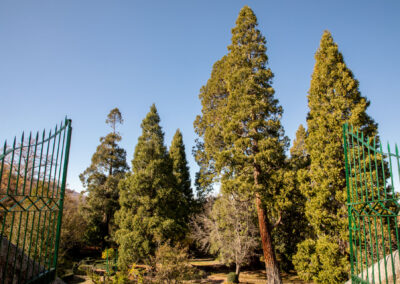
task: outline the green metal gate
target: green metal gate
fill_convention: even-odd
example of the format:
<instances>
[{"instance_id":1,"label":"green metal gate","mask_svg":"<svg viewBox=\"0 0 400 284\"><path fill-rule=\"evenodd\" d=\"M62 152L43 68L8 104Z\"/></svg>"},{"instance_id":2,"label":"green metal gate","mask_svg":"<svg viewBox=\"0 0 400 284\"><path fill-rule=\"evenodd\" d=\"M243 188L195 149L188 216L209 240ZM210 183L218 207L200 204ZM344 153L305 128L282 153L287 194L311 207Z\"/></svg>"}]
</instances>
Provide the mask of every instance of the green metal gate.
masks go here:
<instances>
[{"instance_id":1,"label":"green metal gate","mask_svg":"<svg viewBox=\"0 0 400 284\"><path fill-rule=\"evenodd\" d=\"M349 242L352 283L400 283L399 232L399 192L394 189L399 187L399 162L400 158L397 145L395 145L393 154L388 143L385 153L378 138L364 137L362 133L345 124L343 128L344 145L346 172L348 216L349 224Z\"/></svg>"},{"instance_id":2,"label":"green metal gate","mask_svg":"<svg viewBox=\"0 0 400 284\"><path fill-rule=\"evenodd\" d=\"M71 136L71 120L67 119L47 135L44 130L41 136L38 132L34 137L31 133L27 139L23 133L20 140L15 139L10 146L5 141L0 157L0 283L49 283L55 279L65 188Z\"/></svg>"}]
</instances>

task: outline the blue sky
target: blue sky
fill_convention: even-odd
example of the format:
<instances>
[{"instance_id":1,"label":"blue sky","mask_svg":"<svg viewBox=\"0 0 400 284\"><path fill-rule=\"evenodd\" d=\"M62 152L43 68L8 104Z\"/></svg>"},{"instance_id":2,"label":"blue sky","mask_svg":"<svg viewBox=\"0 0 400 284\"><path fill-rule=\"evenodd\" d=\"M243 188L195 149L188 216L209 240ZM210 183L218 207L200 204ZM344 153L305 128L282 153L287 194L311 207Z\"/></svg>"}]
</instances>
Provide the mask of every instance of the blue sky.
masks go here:
<instances>
[{"instance_id":1,"label":"blue sky","mask_svg":"<svg viewBox=\"0 0 400 284\"><path fill-rule=\"evenodd\" d=\"M400 28L400 2L396 1L239 1L233 0L203 1L152 1L114 0L25 1L1 0L0 5L0 142L21 135L22 131L49 129L62 120L66 115L74 121L68 183L75 190L82 190L78 176L88 165L100 138L110 132L105 123L106 116L113 107L119 107L126 123L119 129L123 137L122 145L127 151L129 165L141 130L140 124L153 102L159 110L167 146L178 127L182 130L192 177L197 169L191 153L196 136L193 130L193 121L200 112L199 90L209 77L213 63L227 53L231 29L242 6L248 4L257 15L261 32L266 37L270 67L275 75L273 86L277 97L284 109L283 124L287 135L292 139L299 124L304 122L308 111L306 98L314 63L314 58L323 30L330 29L348 65L360 82L360 91L372 102L368 112L379 124L379 131L384 141L400 142L400 133L398 125L400 98Z\"/></svg>"}]
</instances>

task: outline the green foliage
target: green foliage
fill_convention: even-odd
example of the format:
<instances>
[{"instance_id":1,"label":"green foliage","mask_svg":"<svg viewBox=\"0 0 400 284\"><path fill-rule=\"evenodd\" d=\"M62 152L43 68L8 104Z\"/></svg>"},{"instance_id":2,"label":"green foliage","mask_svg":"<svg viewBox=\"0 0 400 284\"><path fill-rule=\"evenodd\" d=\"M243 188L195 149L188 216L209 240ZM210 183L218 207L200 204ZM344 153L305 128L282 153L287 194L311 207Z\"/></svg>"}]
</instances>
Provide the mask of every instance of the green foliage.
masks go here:
<instances>
[{"instance_id":1,"label":"green foliage","mask_svg":"<svg viewBox=\"0 0 400 284\"><path fill-rule=\"evenodd\" d=\"M186 280L195 279L198 275L197 271L189 262L187 248L183 248L179 246L170 246L167 242L158 248L155 255L154 262L155 268L154 279L156 283L182 283Z\"/></svg>"},{"instance_id":2,"label":"green foliage","mask_svg":"<svg viewBox=\"0 0 400 284\"><path fill-rule=\"evenodd\" d=\"M259 224L262 231L270 234L269 223L274 223L286 205L286 192L282 191L283 171L288 140L284 135L284 131L280 121L283 110L275 96L272 84L273 72L267 67L268 59L266 52L266 40L257 27L257 19L250 7L246 6L241 9L232 33L231 45L228 46L229 53L220 60L214 64L211 76L207 83L201 90L199 97L202 104L202 114L197 117L194 123L195 129L200 138L197 142L195 157L200 167L200 175L197 180L204 188L216 181L220 181L222 190L239 192L249 196L257 196L258 200L262 200L258 213L268 219ZM263 243L264 252L268 254L268 259L275 259L273 252L269 249L273 244ZM277 276L277 269L273 268L274 273L273 277Z\"/></svg>"},{"instance_id":3,"label":"green foliage","mask_svg":"<svg viewBox=\"0 0 400 284\"><path fill-rule=\"evenodd\" d=\"M85 230L87 225L80 211L78 210L81 202L82 202L80 194L71 190L66 189L65 193L63 209L63 216L60 240L59 246L58 265L58 270L61 274L65 269L71 269L73 264L71 259L73 250L78 249L84 245L84 236Z\"/></svg>"},{"instance_id":4,"label":"green foliage","mask_svg":"<svg viewBox=\"0 0 400 284\"><path fill-rule=\"evenodd\" d=\"M110 238L114 230L114 214L119 207L118 200L119 196L118 183L123 177L128 168L126 161L126 154L125 150L119 147L118 143L122 139L116 130L116 125L123 122L121 114L117 108L111 110L107 118L106 123L114 130L106 136L100 138L100 144L93 155L91 164L80 176L81 181L86 188L88 195L82 210L88 225L86 232L86 237L89 243L96 245L100 245L105 246L106 242L110 241Z\"/></svg>"},{"instance_id":5,"label":"green foliage","mask_svg":"<svg viewBox=\"0 0 400 284\"><path fill-rule=\"evenodd\" d=\"M136 264L134 262L129 269L128 274L135 282L136 283L143 283L144 281L143 273L138 269Z\"/></svg>"},{"instance_id":6,"label":"green foliage","mask_svg":"<svg viewBox=\"0 0 400 284\"><path fill-rule=\"evenodd\" d=\"M174 242L184 238L185 229L187 225L182 217L176 209L176 204L180 204L185 202L182 194L176 184L176 180L172 171L172 163L164 143L164 134L159 124L160 120L155 105L152 105L149 112L141 124L142 133L135 148L134 157L132 161L132 171L120 184L120 197L119 201L121 209L115 214L119 229L116 233L116 240L119 245L119 264L124 270L132 264L141 261L148 261L150 257L154 255L157 244L170 240Z\"/></svg>"},{"instance_id":7,"label":"green foliage","mask_svg":"<svg viewBox=\"0 0 400 284\"><path fill-rule=\"evenodd\" d=\"M107 248L109 249L105 249L102 253L101 259L102 257L102 259L106 259L108 258L110 260L114 259L116 255L116 251L112 248Z\"/></svg>"},{"instance_id":8,"label":"green foliage","mask_svg":"<svg viewBox=\"0 0 400 284\"><path fill-rule=\"evenodd\" d=\"M338 283L346 280L349 269L346 244L348 237L348 225L346 207L346 186L342 137L342 123L349 122L369 136L377 135L377 124L365 113L369 103L366 98L361 95L358 89L358 82L346 65L336 43L329 32L325 31L322 37L319 48L315 55L316 61L312 77L308 98L309 111L307 121L308 135L305 140L306 148L311 160L309 170L298 172L298 177L302 181L301 189L307 200L305 206L305 213L314 233L300 247L296 257L295 265L298 272L305 279L312 277L314 281L328 283Z\"/></svg>"},{"instance_id":9,"label":"green foliage","mask_svg":"<svg viewBox=\"0 0 400 284\"><path fill-rule=\"evenodd\" d=\"M178 128L173 138L169 151L169 155L172 162L172 166L173 174L175 178L176 182L176 188L182 196L182 203L176 205L176 209L177 213L183 220L184 224L187 224L189 220L189 216L192 212L194 204L193 191L192 193L191 183L188 164L186 158L185 147L183 143L183 138L181 133Z\"/></svg>"},{"instance_id":10,"label":"green foliage","mask_svg":"<svg viewBox=\"0 0 400 284\"><path fill-rule=\"evenodd\" d=\"M349 269L348 259L342 256L337 242L329 237L325 236L316 240L308 239L301 243L298 247L298 252L294 257L293 261L296 267L296 271L301 278L307 281L312 280L318 283L342 283L348 276L348 267Z\"/></svg>"},{"instance_id":11,"label":"green foliage","mask_svg":"<svg viewBox=\"0 0 400 284\"><path fill-rule=\"evenodd\" d=\"M282 220L279 226L276 227L273 233L274 242L280 262L280 266L283 270L288 272L293 269L292 257L297 252L297 245L307 237L309 236L310 228L308 221L305 215L305 205L306 199L300 189L301 181L298 176L299 172L308 170L310 162L309 157L305 145L306 131L302 125L300 125L296 133L296 137L290 150L291 156L287 161L287 166L284 175L283 190L286 194L284 209L282 211L281 216Z\"/></svg>"},{"instance_id":12,"label":"green foliage","mask_svg":"<svg viewBox=\"0 0 400 284\"><path fill-rule=\"evenodd\" d=\"M230 284L235 283L239 283L239 279L238 275L234 272L230 272L227 276L227 283Z\"/></svg>"},{"instance_id":13,"label":"green foliage","mask_svg":"<svg viewBox=\"0 0 400 284\"><path fill-rule=\"evenodd\" d=\"M112 283L115 284L127 284L132 282L129 279L127 274L123 272L117 272L117 273L113 278ZM142 282L138 282L136 283L140 283Z\"/></svg>"}]
</instances>

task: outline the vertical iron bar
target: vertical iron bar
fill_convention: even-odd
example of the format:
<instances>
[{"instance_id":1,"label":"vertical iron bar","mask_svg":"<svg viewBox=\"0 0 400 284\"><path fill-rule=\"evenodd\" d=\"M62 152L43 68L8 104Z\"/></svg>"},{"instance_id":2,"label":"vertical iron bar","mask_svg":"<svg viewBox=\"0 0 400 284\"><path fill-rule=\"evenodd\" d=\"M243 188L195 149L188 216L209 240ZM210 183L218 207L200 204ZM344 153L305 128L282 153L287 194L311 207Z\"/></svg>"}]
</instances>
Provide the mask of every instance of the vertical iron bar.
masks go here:
<instances>
[{"instance_id":1,"label":"vertical iron bar","mask_svg":"<svg viewBox=\"0 0 400 284\"><path fill-rule=\"evenodd\" d=\"M71 125L71 120L66 120L65 124L67 133L67 138L65 150L65 154L63 170L63 175L62 179L60 196L59 203L59 209L57 226L56 241L55 245L54 264L55 269L57 266L59 244L60 234L62 222L63 206L64 198L66 183L68 164L69 160L69 156L71 137L72 128Z\"/></svg>"},{"instance_id":2,"label":"vertical iron bar","mask_svg":"<svg viewBox=\"0 0 400 284\"><path fill-rule=\"evenodd\" d=\"M6 261L4 266L3 275L3 284L6 278L6 271L8 271L8 267L9 259L10 249L12 242L12 238L13 226L11 226L10 229L9 237L8 239L8 243L6 257ZM15 212L12 212L12 219L11 224L14 224L15 216Z\"/></svg>"},{"instance_id":3,"label":"vertical iron bar","mask_svg":"<svg viewBox=\"0 0 400 284\"><path fill-rule=\"evenodd\" d=\"M31 212L27 211L27 215L25 223L25 227L24 234L23 243L22 247L25 255L27 254L25 247L26 237L28 226L29 215L30 213ZM21 277L23 269L23 262L24 258L21 258L20 269L19 278L18 283L21 283ZM27 269L28 269L29 265L29 257L27 260ZM28 270L26 272L26 274L28 274Z\"/></svg>"},{"instance_id":4,"label":"vertical iron bar","mask_svg":"<svg viewBox=\"0 0 400 284\"><path fill-rule=\"evenodd\" d=\"M366 279L368 283L369 281L369 265L368 256L368 252L367 248L368 248L367 244L367 240L366 235L367 237L366 231L365 220L365 216L361 216L363 215L359 216L362 217L363 230L364 244L365 255L366 269Z\"/></svg>"},{"instance_id":5,"label":"vertical iron bar","mask_svg":"<svg viewBox=\"0 0 400 284\"><path fill-rule=\"evenodd\" d=\"M362 190L361 193L361 198L359 199L358 191L357 180L357 172L356 157L355 159L356 153L354 152L356 152L354 140L354 136L353 127L352 125L352 133L351 137L352 143L352 147L353 165L354 177L354 181L356 196L356 202L363 199L362 196ZM353 188L354 190L354 187Z\"/></svg>"},{"instance_id":6,"label":"vertical iron bar","mask_svg":"<svg viewBox=\"0 0 400 284\"><path fill-rule=\"evenodd\" d=\"M352 236L352 226L351 217L352 215L350 201L351 203L350 197L351 193L350 192L349 179L348 158L347 138L348 132L348 124L344 124L343 127L343 144L345 156L345 172L346 176L347 192L348 213L349 229L349 234L350 250L351 274L352 276L354 272L353 261L353 255Z\"/></svg>"},{"instance_id":7,"label":"vertical iron bar","mask_svg":"<svg viewBox=\"0 0 400 284\"><path fill-rule=\"evenodd\" d=\"M385 275L386 283L388 283L387 265L386 256L385 244L384 229L383 219L381 215L380 217L381 229L382 237L382 241L383 255L385 271Z\"/></svg>"},{"instance_id":8,"label":"vertical iron bar","mask_svg":"<svg viewBox=\"0 0 400 284\"><path fill-rule=\"evenodd\" d=\"M49 197L49 193L51 184L52 177L53 163L54 155L56 140L57 131L57 127L56 125L54 136L51 140L52 140L53 146L51 157L50 167L48 180L48 184L47 197Z\"/></svg>"},{"instance_id":9,"label":"vertical iron bar","mask_svg":"<svg viewBox=\"0 0 400 284\"><path fill-rule=\"evenodd\" d=\"M378 201L381 201L380 187L379 180L379 176L378 165L377 156L376 152L378 151L376 145L376 137L374 137L374 147L375 151L374 153L375 167L375 171L376 181L378 193Z\"/></svg>"},{"instance_id":10,"label":"vertical iron bar","mask_svg":"<svg viewBox=\"0 0 400 284\"><path fill-rule=\"evenodd\" d=\"M56 195L58 199L59 198L58 193L59 193L60 183L62 177L61 176L61 172L63 168L61 165L63 162L64 156L65 144L66 134L66 130L67 124L65 124L63 132L63 136L62 149L60 160L60 165L58 177L57 187L57 191Z\"/></svg>"},{"instance_id":11,"label":"vertical iron bar","mask_svg":"<svg viewBox=\"0 0 400 284\"><path fill-rule=\"evenodd\" d=\"M31 143L31 133L30 133L28 141L27 151L25 163L24 176L23 186L23 190L22 195L25 195L26 181L28 172L29 162L30 149Z\"/></svg>"},{"instance_id":12,"label":"vertical iron bar","mask_svg":"<svg viewBox=\"0 0 400 284\"><path fill-rule=\"evenodd\" d=\"M47 143L47 147L45 159L44 170L43 176L42 187L41 194L39 194L43 197L45 197L46 181L46 176L48 165L48 160L49 150L50 144L51 130L50 130ZM43 140L42 148L43 146L44 148L45 143Z\"/></svg>"},{"instance_id":13,"label":"vertical iron bar","mask_svg":"<svg viewBox=\"0 0 400 284\"><path fill-rule=\"evenodd\" d=\"M375 283L375 270L373 266L374 262L373 245L371 230L370 218L368 215L368 228L369 236L370 240L369 240L371 252L371 262L372 278L372 283Z\"/></svg>"},{"instance_id":14,"label":"vertical iron bar","mask_svg":"<svg viewBox=\"0 0 400 284\"><path fill-rule=\"evenodd\" d=\"M371 145L370 144L370 139L368 139L367 146L368 154L369 166L370 180L370 184L372 197L372 201L374 201L375 200L374 195L373 177L372 170L372 166L371 159L372 161L370 150ZM379 201L379 196L378 199Z\"/></svg>"},{"instance_id":15,"label":"vertical iron bar","mask_svg":"<svg viewBox=\"0 0 400 284\"><path fill-rule=\"evenodd\" d=\"M364 147L362 143L364 142L364 137L362 131L361 134L361 140L362 156L363 166L364 176L361 175L361 179L363 176L365 189L366 194L366 198L365 201L369 201L368 194L368 189L366 177L367 173L366 175L365 157L365 154ZM361 168L361 165L360 166Z\"/></svg>"},{"instance_id":16,"label":"vertical iron bar","mask_svg":"<svg viewBox=\"0 0 400 284\"><path fill-rule=\"evenodd\" d=\"M45 247L44 262L44 266L46 269L47 259L47 251L49 247L49 240L51 225L53 217L52 219L52 213L53 213L50 209L49 214L49 223L48 228L47 235L45 243ZM48 268L50 268L49 266Z\"/></svg>"},{"instance_id":17,"label":"vertical iron bar","mask_svg":"<svg viewBox=\"0 0 400 284\"><path fill-rule=\"evenodd\" d=\"M11 184L12 171L14 159L15 151L16 138L15 136L12 148L12 153L11 160L9 168L9 175L8 179L7 190L6 194L9 195L9 191Z\"/></svg>"},{"instance_id":18,"label":"vertical iron bar","mask_svg":"<svg viewBox=\"0 0 400 284\"><path fill-rule=\"evenodd\" d=\"M395 271L393 255L392 244L391 238L390 221L389 216L387 216L388 228L389 245L389 250L391 258L392 266L393 279L395 282Z\"/></svg>"},{"instance_id":19,"label":"vertical iron bar","mask_svg":"<svg viewBox=\"0 0 400 284\"><path fill-rule=\"evenodd\" d=\"M385 199L387 199L387 188L385 172L384 159L384 153L382 149L382 145L380 142L380 152L382 157L381 161L382 167L382 174L383 182L383 186L385 193Z\"/></svg>"},{"instance_id":20,"label":"vertical iron bar","mask_svg":"<svg viewBox=\"0 0 400 284\"><path fill-rule=\"evenodd\" d=\"M11 283L13 283L13 280L16 269L17 258L19 245L20 237L20 231L21 227L22 219L23 210L21 209L19 221L18 228L17 238L16 243L15 250L16 250L14 258L13 271L12 275L11 276ZM22 253L21 258L25 257L24 256L24 252L22 248Z\"/></svg>"},{"instance_id":21,"label":"vertical iron bar","mask_svg":"<svg viewBox=\"0 0 400 284\"><path fill-rule=\"evenodd\" d=\"M3 191L1 191L2 189L2 179L3 175L4 163L6 157L7 141L5 141L3 151L3 156L2 154L3 158L1 159L0 174L0 193Z\"/></svg>"},{"instance_id":22,"label":"vertical iron bar","mask_svg":"<svg viewBox=\"0 0 400 284\"><path fill-rule=\"evenodd\" d=\"M374 219L375 234L376 238L375 236L376 245L377 259L378 264L380 262L379 249L378 240L377 223L377 218L375 214ZM383 283L381 281L381 271L382 270L378 269L379 275L379 283ZM383 255L385 255L384 253Z\"/></svg>"},{"instance_id":23,"label":"vertical iron bar","mask_svg":"<svg viewBox=\"0 0 400 284\"><path fill-rule=\"evenodd\" d=\"M38 211L34 211L33 214L33 218L30 233L30 238L28 252L28 261L30 258L32 246L32 240L34 237L34 226L36 218L36 212ZM33 277L34 273L34 263L32 260L32 272L31 277ZM27 278L29 278L29 270L28 268L27 274ZM39 226L39 223L38 224ZM29 263L28 264L29 266Z\"/></svg>"},{"instance_id":24,"label":"vertical iron bar","mask_svg":"<svg viewBox=\"0 0 400 284\"><path fill-rule=\"evenodd\" d=\"M392 190L392 198L395 198L394 185L393 177L392 166L392 162L390 147L389 142L387 145L388 152L389 168L390 174L390 178Z\"/></svg>"},{"instance_id":25,"label":"vertical iron bar","mask_svg":"<svg viewBox=\"0 0 400 284\"><path fill-rule=\"evenodd\" d=\"M58 162L59 154L60 144L61 138L62 124L61 124L59 132L57 135L58 139L57 151L56 158L55 167L53 183L52 194L52 198L56 197L57 199L57 196L54 196L55 190L55 186L59 187L56 181L57 176ZM61 166L60 167L61 169Z\"/></svg>"},{"instance_id":26,"label":"vertical iron bar","mask_svg":"<svg viewBox=\"0 0 400 284\"><path fill-rule=\"evenodd\" d=\"M39 161L39 166L37 175L36 186L36 192L34 196L38 196L39 192L40 179L40 175L42 163L43 151L44 143L42 143L41 146L40 156ZM42 140L42 142L44 141L45 137L45 131L43 131Z\"/></svg>"},{"instance_id":27,"label":"vertical iron bar","mask_svg":"<svg viewBox=\"0 0 400 284\"><path fill-rule=\"evenodd\" d=\"M357 154L358 166L357 164L359 180L356 182L359 182L360 186L361 196L361 201L364 202L369 198L366 196L364 197L362 178L361 165L360 153L359 136L358 130L356 131L357 139Z\"/></svg>"},{"instance_id":28,"label":"vertical iron bar","mask_svg":"<svg viewBox=\"0 0 400 284\"><path fill-rule=\"evenodd\" d=\"M17 172L16 182L15 189L15 195L19 195L18 190L19 181L20 175L20 171L21 161L23 148L24 132L22 135L20 150L18 165Z\"/></svg>"}]
</instances>

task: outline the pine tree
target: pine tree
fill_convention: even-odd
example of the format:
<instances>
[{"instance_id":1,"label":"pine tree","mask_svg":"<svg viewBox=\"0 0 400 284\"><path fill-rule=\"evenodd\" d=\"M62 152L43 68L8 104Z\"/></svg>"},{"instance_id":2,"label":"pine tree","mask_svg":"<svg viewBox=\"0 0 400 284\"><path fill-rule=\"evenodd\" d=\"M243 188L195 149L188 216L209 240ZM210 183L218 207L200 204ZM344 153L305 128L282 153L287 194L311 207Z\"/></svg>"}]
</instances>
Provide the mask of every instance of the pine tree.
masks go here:
<instances>
[{"instance_id":1,"label":"pine tree","mask_svg":"<svg viewBox=\"0 0 400 284\"><path fill-rule=\"evenodd\" d=\"M306 240L299 246L299 250L295 258L296 268L301 277L323 283L340 283L347 279L349 269L348 254L348 225L346 207L346 186L342 137L342 124L348 122L363 132L365 136L375 136L377 132L377 125L366 112L370 102L361 95L358 88L359 84L345 64L343 57L329 31L324 31L319 48L315 55L316 62L314 68L308 98L309 111L307 119L308 135L305 141L311 162L309 170L304 178L308 182L302 185L303 192L307 199L306 206L306 215L313 229L314 236Z\"/></svg>"},{"instance_id":2,"label":"pine tree","mask_svg":"<svg viewBox=\"0 0 400 284\"><path fill-rule=\"evenodd\" d=\"M172 163L164 143L164 134L159 124L160 120L154 103L141 125L142 133L135 148L132 164L132 173L128 174L126 178L120 182L120 197L119 201L121 208L116 214L116 218L119 228L116 234L116 239L119 246L119 264L123 269L135 262L146 261L154 254L157 245L169 241L174 242L180 240L184 237L185 225L176 209L176 205L184 202L176 185L176 181L172 171Z\"/></svg>"},{"instance_id":3,"label":"pine tree","mask_svg":"<svg viewBox=\"0 0 400 284\"><path fill-rule=\"evenodd\" d=\"M273 245L271 232L274 221L278 224L280 219L282 205L286 202L282 196L282 169L284 165L287 142L280 121L283 110L274 97L274 91L271 85L273 76L271 70L267 68L266 41L257 28L257 18L249 7L245 6L240 12L235 26L232 30L232 43L228 48L229 54L214 65L211 77L206 86L202 88L200 96L203 106L202 115L196 119L195 124L196 131L202 139L196 153L196 158L199 162L207 182L217 181L220 177L222 189L228 191L233 190L254 196L256 201L262 245L264 253L268 283L281 283Z\"/></svg>"},{"instance_id":4,"label":"pine tree","mask_svg":"<svg viewBox=\"0 0 400 284\"><path fill-rule=\"evenodd\" d=\"M114 108L110 112L107 117L106 123L112 128L112 132L106 136L100 138L100 144L93 155L91 165L79 176L88 194L83 210L88 225L86 235L87 240L92 244L100 244L104 247L107 241L109 242L114 229L114 214L119 208L118 200L119 196L118 183L123 177L128 168L126 161L126 151L118 145L122 138L116 130L118 125L123 123L122 116L118 108Z\"/></svg>"},{"instance_id":5,"label":"pine tree","mask_svg":"<svg viewBox=\"0 0 400 284\"><path fill-rule=\"evenodd\" d=\"M191 214L193 209L194 203L193 193L191 187L191 183L189 169L186 157L185 148L182 135L178 128L173 138L169 151L169 155L172 162L172 166L173 174L176 180L177 189L182 195L182 201L185 201L181 204L178 204L177 208L184 224L188 224L190 214Z\"/></svg>"}]
</instances>

